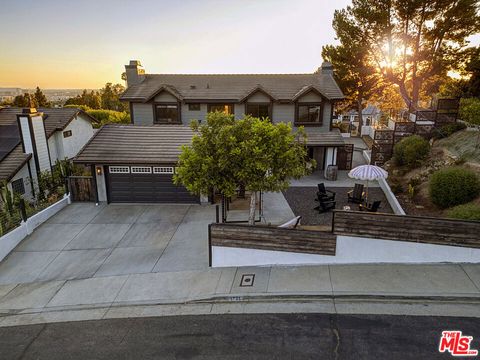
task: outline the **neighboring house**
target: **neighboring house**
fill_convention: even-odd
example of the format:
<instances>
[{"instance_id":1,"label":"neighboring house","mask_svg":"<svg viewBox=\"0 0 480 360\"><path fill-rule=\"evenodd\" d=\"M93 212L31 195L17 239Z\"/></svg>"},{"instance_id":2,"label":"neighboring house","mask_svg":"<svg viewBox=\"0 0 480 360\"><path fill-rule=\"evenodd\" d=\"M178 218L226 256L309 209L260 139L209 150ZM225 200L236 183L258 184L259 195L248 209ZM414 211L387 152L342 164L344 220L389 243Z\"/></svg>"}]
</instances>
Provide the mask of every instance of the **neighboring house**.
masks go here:
<instances>
[{"instance_id":1,"label":"neighboring house","mask_svg":"<svg viewBox=\"0 0 480 360\"><path fill-rule=\"evenodd\" d=\"M357 110L351 110L345 114L338 116L338 122L345 121L349 121L351 125L351 134L354 136L366 135L370 135L371 127L376 127L379 123L381 118L382 112L377 106L369 104L366 108L362 110L362 118L363 122L361 132L359 130L359 118Z\"/></svg>"},{"instance_id":2,"label":"neighboring house","mask_svg":"<svg viewBox=\"0 0 480 360\"><path fill-rule=\"evenodd\" d=\"M12 108L0 108L0 182L6 181L10 189L26 198L32 198L35 193L37 174L41 171L50 171L57 160L69 159L73 158L92 136L94 132L92 125L93 118L81 110L72 108L53 109L49 108L30 109Z\"/></svg>"},{"instance_id":3,"label":"neighboring house","mask_svg":"<svg viewBox=\"0 0 480 360\"><path fill-rule=\"evenodd\" d=\"M295 127L304 126L308 137L309 155L317 161L317 170L324 170L330 165L338 165L340 169L347 169L350 165L345 143L337 129L332 130L332 115L334 103L344 97L333 77L333 69L330 63L323 63L320 73L310 74L212 74L207 75L163 74L146 74L138 61L131 61L126 67L127 88L120 99L128 102L133 126L106 126L99 130L95 136L75 158L75 162L96 166L98 197L100 201L117 202L199 202L198 197L191 197L183 187L174 186L172 180L181 146L190 143L192 134L188 125L194 119L204 122L208 112L221 111L234 115L237 120L248 114L258 117L269 117L274 123L291 122Z\"/></svg>"}]
</instances>

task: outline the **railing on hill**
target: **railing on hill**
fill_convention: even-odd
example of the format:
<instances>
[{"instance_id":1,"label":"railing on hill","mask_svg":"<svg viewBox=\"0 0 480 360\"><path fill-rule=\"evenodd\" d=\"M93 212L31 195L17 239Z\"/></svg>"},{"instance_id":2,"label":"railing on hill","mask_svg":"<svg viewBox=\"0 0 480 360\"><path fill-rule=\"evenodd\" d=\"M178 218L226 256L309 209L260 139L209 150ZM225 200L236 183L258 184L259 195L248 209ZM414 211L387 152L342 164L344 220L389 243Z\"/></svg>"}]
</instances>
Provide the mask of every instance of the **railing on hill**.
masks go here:
<instances>
[{"instance_id":1,"label":"railing on hill","mask_svg":"<svg viewBox=\"0 0 480 360\"><path fill-rule=\"evenodd\" d=\"M390 214L361 212L355 211L343 211L335 210L333 218L333 233L337 235L344 235L356 237L405 241L420 243L466 247L475 248L480 248L480 222L440 218L413 216L401 216Z\"/></svg>"}]
</instances>

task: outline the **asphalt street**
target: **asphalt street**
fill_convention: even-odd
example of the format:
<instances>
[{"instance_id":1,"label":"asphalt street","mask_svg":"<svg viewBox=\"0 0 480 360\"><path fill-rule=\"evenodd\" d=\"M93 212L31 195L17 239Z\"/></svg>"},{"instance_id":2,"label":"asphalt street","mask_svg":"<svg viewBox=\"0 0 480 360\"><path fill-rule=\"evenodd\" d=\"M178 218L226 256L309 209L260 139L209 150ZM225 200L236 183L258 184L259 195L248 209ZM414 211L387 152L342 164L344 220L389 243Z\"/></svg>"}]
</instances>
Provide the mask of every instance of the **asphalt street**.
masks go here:
<instances>
[{"instance_id":1,"label":"asphalt street","mask_svg":"<svg viewBox=\"0 0 480 360\"><path fill-rule=\"evenodd\" d=\"M463 334L473 336L471 348L480 350L480 319L476 318L364 315L309 314L244 314L236 315L180 316L120 319L46 324L0 328L0 359L245 359L440 359L452 359L452 355L438 353L438 346L442 330L462 330Z\"/></svg>"}]
</instances>

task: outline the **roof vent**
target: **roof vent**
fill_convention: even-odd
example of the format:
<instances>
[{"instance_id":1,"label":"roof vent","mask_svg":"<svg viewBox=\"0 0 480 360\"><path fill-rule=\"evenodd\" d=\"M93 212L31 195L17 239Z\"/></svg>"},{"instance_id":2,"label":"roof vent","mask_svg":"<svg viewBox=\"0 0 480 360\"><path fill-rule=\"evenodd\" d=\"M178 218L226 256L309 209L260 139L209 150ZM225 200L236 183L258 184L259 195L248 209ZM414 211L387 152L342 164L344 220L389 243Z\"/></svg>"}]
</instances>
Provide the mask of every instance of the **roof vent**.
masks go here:
<instances>
[{"instance_id":1,"label":"roof vent","mask_svg":"<svg viewBox=\"0 0 480 360\"><path fill-rule=\"evenodd\" d=\"M190 89L196 89L196 86L194 85L190 85Z\"/></svg>"}]
</instances>

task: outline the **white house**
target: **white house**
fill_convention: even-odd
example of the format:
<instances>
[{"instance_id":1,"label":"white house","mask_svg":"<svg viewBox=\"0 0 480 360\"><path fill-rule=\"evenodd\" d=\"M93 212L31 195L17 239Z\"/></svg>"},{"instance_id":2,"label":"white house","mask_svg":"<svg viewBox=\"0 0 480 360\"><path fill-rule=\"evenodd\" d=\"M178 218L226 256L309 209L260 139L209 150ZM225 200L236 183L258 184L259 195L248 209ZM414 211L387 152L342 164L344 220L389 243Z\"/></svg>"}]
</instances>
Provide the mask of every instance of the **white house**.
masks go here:
<instances>
[{"instance_id":1,"label":"white house","mask_svg":"<svg viewBox=\"0 0 480 360\"><path fill-rule=\"evenodd\" d=\"M11 190L27 198L32 198L35 193L35 185L38 173L42 171L50 171L57 160L72 159L93 135L92 121L97 121L81 110L73 108L42 108L38 109L30 108L26 109L16 108L0 108L0 182L6 181Z\"/></svg>"}]
</instances>

